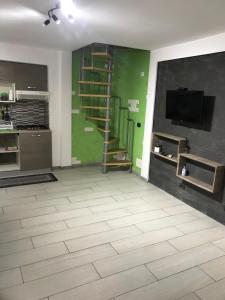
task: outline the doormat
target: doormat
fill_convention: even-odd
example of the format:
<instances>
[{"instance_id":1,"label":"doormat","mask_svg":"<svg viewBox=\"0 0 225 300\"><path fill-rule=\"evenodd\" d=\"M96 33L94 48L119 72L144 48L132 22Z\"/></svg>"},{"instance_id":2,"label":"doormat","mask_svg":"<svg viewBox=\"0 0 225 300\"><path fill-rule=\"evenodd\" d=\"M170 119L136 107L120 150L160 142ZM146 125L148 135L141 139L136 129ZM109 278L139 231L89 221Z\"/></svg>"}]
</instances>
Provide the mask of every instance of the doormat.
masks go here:
<instances>
[{"instance_id":1,"label":"doormat","mask_svg":"<svg viewBox=\"0 0 225 300\"><path fill-rule=\"evenodd\" d=\"M4 188L18 186L29 185L42 183L53 182L58 181L56 177L51 173L48 173L44 174L40 174L24 176L11 177L7 178L1 178L0 181L0 188Z\"/></svg>"}]
</instances>

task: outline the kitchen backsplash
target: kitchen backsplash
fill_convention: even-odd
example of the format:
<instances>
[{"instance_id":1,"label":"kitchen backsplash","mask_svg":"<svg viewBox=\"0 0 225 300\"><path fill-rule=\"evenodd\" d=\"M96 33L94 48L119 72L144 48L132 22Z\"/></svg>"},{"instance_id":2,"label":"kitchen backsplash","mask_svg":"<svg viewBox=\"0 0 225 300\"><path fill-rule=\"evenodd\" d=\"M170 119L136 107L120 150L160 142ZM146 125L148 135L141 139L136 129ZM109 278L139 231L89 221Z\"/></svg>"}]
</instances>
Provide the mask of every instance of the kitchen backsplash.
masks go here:
<instances>
[{"instance_id":1,"label":"kitchen backsplash","mask_svg":"<svg viewBox=\"0 0 225 300\"><path fill-rule=\"evenodd\" d=\"M11 119L12 122L13 120L14 127L20 125L18 126L31 125L43 125L49 127L49 113L48 102L39 100L20 100L10 105L9 106L9 111Z\"/></svg>"}]
</instances>

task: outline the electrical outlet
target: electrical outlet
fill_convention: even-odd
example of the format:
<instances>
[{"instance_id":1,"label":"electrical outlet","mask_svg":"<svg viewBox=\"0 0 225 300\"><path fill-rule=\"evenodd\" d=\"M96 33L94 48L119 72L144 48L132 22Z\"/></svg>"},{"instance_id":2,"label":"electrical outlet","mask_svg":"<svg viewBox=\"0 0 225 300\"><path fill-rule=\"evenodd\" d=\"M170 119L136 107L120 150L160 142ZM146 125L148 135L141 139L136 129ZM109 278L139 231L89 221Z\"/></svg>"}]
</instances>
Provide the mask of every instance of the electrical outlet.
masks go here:
<instances>
[{"instance_id":1,"label":"electrical outlet","mask_svg":"<svg viewBox=\"0 0 225 300\"><path fill-rule=\"evenodd\" d=\"M74 91L72 91L72 96L75 96L76 94L76 92Z\"/></svg>"},{"instance_id":2,"label":"electrical outlet","mask_svg":"<svg viewBox=\"0 0 225 300\"><path fill-rule=\"evenodd\" d=\"M93 132L94 130L94 128L90 127L85 127L84 130L86 132Z\"/></svg>"},{"instance_id":3,"label":"electrical outlet","mask_svg":"<svg viewBox=\"0 0 225 300\"><path fill-rule=\"evenodd\" d=\"M80 112L80 110L78 109L73 109L72 112L72 114L79 114Z\"/></svg>"},{"instance_id":4,"label":"electrical outlet","mask_svg":"<svg viewBox=\"0 0 225 300\"><path fill-rule=\"evenodd\" d=\"M140 74L140 77L144 77L145 75L146 74L142 71Z\"/></svg>"},{"instance_id":5,"label":"electrical outlet","mask_svg":"<svg viewBox=\"0 0 225 300\"><path fill-rule=\"evenodd\" d=\"M128 107L130 112L139 112L139 108L138 106L139 104L139 100L135 99L128 99Z\"/></svg>"},{"instance_id":6,"label":"electrical outlet","mask_svg":"<svg viewBox=\"0 0 225 300\"><path fill-rule=\"evenodd\" d=\"M142 166L142 160L138 158L136 158L136 167L141 168Z\"/></svg>"},{"instance_id":7,"label":"electrical outlet","mask_svg":"<svg viewBox=\"0 0 225 300\"><path fill-rule=\"evenodd\" d=\"M72 157L72 165L77 165L81 164L81 161L76 158L78 157Z\"/></svg>"}]
</instances>

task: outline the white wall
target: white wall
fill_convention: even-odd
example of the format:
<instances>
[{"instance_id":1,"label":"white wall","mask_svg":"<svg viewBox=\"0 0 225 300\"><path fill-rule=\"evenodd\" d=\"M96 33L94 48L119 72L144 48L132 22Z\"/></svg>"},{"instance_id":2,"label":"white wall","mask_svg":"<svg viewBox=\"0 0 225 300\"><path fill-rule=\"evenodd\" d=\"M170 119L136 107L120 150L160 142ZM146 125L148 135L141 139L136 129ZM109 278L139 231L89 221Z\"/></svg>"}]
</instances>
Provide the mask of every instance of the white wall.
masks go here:
<instances>
[{"instance_id":1,"label":"white wall","mask_svg":"<svg viewBox=\"0 0 225 300\"><path fill-rule=\"evenodd\" d=\"M145 128L143 146L142 165L141 176L147 180L148 180L149 176L150 160L151 138L153 121L155 98L156 85L157 77L157 70L158 62L162 61L194 56L207 54L225 51L225 33L217 35L185 43L159 49L151 51L149 78L148 86L147 103L146 109Z\"/></svg>"},{"instance_id":2,"label":"white wall","mask_svg":"<svg viewBox=\"0 0 225 300\"><path fill-rule=\"evenodd\" d=\"M64 51L44 49L12 44L0 43L0 60L4 60L28 63L41 64L48 65L48 78L50 97L49 109L50 113L50 127L52 131L53 145L53 166L67 166L71 165L71 99L72 63L72 53L69 51Z\"/></svg>"}]
</instances>

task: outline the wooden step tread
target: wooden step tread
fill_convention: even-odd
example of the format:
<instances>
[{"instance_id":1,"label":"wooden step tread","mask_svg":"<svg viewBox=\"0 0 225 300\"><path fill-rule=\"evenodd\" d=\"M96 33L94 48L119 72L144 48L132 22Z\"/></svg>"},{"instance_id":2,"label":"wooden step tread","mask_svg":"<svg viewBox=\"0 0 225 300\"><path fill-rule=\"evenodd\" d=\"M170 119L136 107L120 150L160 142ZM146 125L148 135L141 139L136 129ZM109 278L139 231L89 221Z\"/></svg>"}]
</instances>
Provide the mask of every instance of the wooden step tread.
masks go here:
<instances>
[{"instance_id":1,"label":"wooden step tread","mask_svg":"<svg viewBox=\"0 0 225 300\"><path fill-rule=\"evenodd\" d=\"M127 150L125 149L118 148L114 149L111 149L107 152L103 154L109 155L116 154L128 153L127 152Z\"/></svg>"},{"instance_id":2,"label":"wooden step tread","mask_svg":"<svg viewBox=\"0 0 225 300\"><path fill-rule=\"evenodd\" d=\"M88 97L103 98L109 98L112 96L110 95L93 94L78 94L78 96L83 97Z\"/></svg>"},{"instance_id":3,"label":"wooden step tread","mask_svg":"<svg viewBox=\"0 0 225 300\"><path fill-rule=\"evenodd\" d=\"M88 85L99 85L108 86L112 86L112 83L105 82L91 81L78 81L79 84Z\"/></svg>"},{"instance_id":4,"label":"wooden step tread","mask_svg":"<svg viewBox=\"0 0 225 300\"><path fill-rule=\"evenodd\" d=\"M90 105L86 106L83 105L79 107L82 109L87 109L100 110L104 110L111 109L106 107L107 106L88 106Z\"/></svg>"},{"instance_id":5,"label":"wooden step tread","mask_svg":"<svg viewBox=\"0 0 225 300\"><path fill-rule=\"evenodd\" d=\"M128 160L113 160L106 163L103 163L103 165L108 166L128 166L132 165L132 162Z\"/></svg>"},{"instance_id":6,"label":"wooden step tread","mask_svg":"<svg viewBox=\"0 0 225 300\"><path fill-rule=\"evenodd\" d=\"M118 140L118 138L111 137L109 140L110 141L104 141L104 144L112 144L117 142Z\"/></svg>"},{"instance_id":7,"label":"wooden step tread","mask_svg":"<svg viewBox=\"0 0 225 300\"><path fill-rule=\"evenodd\" d=\"M107 52L92 52L91 54L92 56L105 57L111 58L111 54L110 54Z\"/></svg>"},{"instance_id":8,"label":"wooden step tread","mask_svg":"<svg viewBox=\"0 0 225 300\"><path fill-rule=\"evenodd\" d=\"M82 67L82 70L87 71L96 71L103 72L112 73L112 71L108 69L104 68L95 67L89 66L85 67Z\"/></svg>"},{"instance_id":9,"label":"wooden step tread","mask_svg":"<svg viewBox=\"0 0 225 300\"><path fill-rule=\"evenodd\" d=\"M95 120L99 121L97 120L107 122L111 121L111 119L103 118L105 117L93 116L89 116L86 118L91 120Z\"/></svg>"},{"instance_id":10,"label":"wooden step tread","mask_svg":"<svg viewBox=\"0 0 225 300\"><path fill-rule=\"evenodd\" d=\"M104 130L106 129L102 127L97 127L97 131L98 130L104 133L110 133L112 131L108 130Z\"/></svg>"}]
</instances>

